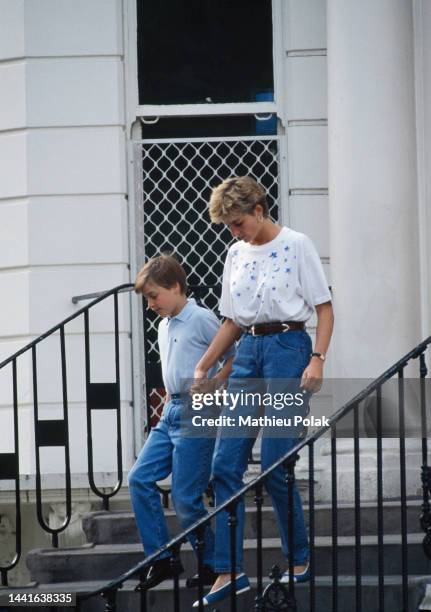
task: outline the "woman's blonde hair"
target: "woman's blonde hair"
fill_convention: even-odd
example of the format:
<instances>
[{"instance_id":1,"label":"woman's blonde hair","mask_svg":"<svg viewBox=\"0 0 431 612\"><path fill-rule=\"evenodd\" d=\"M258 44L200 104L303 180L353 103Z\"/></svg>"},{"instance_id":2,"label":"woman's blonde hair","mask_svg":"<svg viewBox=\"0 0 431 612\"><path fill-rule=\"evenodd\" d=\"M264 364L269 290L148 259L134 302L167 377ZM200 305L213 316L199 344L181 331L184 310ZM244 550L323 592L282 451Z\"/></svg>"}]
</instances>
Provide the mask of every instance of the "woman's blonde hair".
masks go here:
<instances>
[{"instance_id":1,"label":"woman's blonde hair","mask_svg":"<svg viewBox=\"0 0 431 612\"><path fill-rule=\"evenodd\" d=\"M258 203L263 207L263 216L268 218L269 212L265 189L254 178L247 176L240 177L232 177L225 180L219 185L213 189L209 203L209 213L212 222L218 224L223 222L227 222L231 219L240 214L251 214Z\"/></svg>"}]
</instances>

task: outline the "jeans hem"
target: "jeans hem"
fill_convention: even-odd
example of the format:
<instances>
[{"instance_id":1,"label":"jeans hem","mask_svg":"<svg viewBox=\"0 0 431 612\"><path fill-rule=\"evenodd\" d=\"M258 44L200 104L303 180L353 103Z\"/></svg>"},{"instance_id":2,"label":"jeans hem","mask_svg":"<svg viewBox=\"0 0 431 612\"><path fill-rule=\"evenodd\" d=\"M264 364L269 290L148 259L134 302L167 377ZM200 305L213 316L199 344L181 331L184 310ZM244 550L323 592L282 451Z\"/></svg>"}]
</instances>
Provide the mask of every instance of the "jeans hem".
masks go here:
<instances>
[{"instance_id":1,"label":"jeans hem","mask_svg":"<svg viewBox=\"0 0 431 612\"><path fill-rule=\"evenodd\" d=\"M297 566L302 565L306 565L309 563L309 559L307 556L306 558L302 560L294 559L294 565ZM287 563L289 562L288 558L286 558Z\"/></svg>"}]
</instances>

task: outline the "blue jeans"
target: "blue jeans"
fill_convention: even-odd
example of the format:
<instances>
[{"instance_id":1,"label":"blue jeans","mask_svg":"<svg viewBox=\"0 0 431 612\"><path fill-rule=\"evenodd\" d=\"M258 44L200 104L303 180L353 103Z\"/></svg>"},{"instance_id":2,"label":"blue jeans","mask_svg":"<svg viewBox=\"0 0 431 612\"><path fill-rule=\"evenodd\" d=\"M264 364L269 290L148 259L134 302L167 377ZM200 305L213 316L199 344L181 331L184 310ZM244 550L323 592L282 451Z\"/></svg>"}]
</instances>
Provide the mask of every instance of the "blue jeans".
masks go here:
<instances>
[{"instance_id":1,"label":"blue jeans","mask_svg":"<svg viewBox=\"0 0 431 612\"><path fill-rule=\"evenodd\" d=\"M181 526L185 529L207 514L202 497L210 479L211 463L214 447L214 438L190 438L183 435L180 428L181 414L185 407L183 399L173 399L165 406L162 417L158 424L151 432L134 465L129 473L128 480L132 505L146 556L152 554L170 539L159 493L156 487L156 482L165 478L172 472L172 484L171 493L173 504ZM212 568L214 563L214 535L208 524L204 536L205 545L204 556L204 564ZM191 545L196 549L196 539L193 534L190 538ZM170 556L169 552L161 554L159 558Z\"/></svg>"},{"instance_id":2,"label":"blue jeans","mask_svg":"<svg viewBox=\"0 0 431 612\"><path fill-rule=\"evenodd\" d=\"M311 339L305 331L296 330L277 334L255 336L244 334L240 342L229 381L228 391L232 393L238 392L244 379L265 379L266 387L263 392L279 391L283 382L277 379L289 380L288 385L299 387L300 378L309 361L312 348ZM242 480L255 439L254 437L232 437L228 428L222 428L216 447L213 462L213 481L215 493L216 505L220 505L243 486ZM280 466L267 477L265 485L272 501L280 533L283 553L288 556L289 550L288 527L288 487L286 483L284 467ZM294 565L302 565L307 562L309 554L308 539L300 496L295 484L293 494L294 537L293 542ZM266 469L298 443L298 437L274 435L268 427L264 427L262 435L261 460L262 470ZM223 511L216 516L215 571L221 573L230 572L230 533L228 523L228 513ZM242 499L237 506L236 572L242 572L244 517L244 503ZM247 392L261 391L262 380L256 380L256 387L253 389L253 380L248 380ZM237 406L234 412L229 412L229 408L225 409L225 414L241 413L241 406ZM257 406L256 417L259 410Z\"/></svg>"}]
</instances>

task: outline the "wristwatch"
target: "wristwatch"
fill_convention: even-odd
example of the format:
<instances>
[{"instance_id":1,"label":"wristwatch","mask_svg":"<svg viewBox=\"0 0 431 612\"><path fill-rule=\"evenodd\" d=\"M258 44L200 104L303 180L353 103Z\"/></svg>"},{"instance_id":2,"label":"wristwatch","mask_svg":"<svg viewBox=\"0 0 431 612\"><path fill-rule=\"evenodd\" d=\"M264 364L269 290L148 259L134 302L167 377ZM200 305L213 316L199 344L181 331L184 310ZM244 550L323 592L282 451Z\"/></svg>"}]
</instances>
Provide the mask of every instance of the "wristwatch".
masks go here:
<instances>
[{"instance_id":1,"label":"wristwatch","mask_svg":"<svg viewBox=\"0 0 431 612\"><path fill-rule=\"evenodd\" d=\"M323 362L324 362L326 358L324 354L319 352L312 352L311 355L311 357L317 357Z\"/></svg>"}]
</instances>

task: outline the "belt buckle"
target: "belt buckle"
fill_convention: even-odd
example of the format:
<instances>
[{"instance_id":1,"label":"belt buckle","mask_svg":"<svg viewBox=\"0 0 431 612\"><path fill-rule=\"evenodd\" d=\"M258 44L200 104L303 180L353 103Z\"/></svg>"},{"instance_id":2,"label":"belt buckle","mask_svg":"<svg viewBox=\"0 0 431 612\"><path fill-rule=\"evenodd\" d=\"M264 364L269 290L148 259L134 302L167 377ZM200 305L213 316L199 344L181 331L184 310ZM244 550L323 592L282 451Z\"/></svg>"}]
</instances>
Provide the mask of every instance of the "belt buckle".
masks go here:
<instances>
[{"instance_id":1,"label":"belt buckle","mask_svg":"<svg viewBox=\"0 0 431 612\"><path fill-rule=\"evenodd\" d=\"M251 333L253 337L254 336L256 335L255 332L255 325L252 325L250 329L251 329Z\"/></svg>"},{"instance_id":2,"label":"belt buckle","mask_svg":"<svg viewBox=\"0 0 431 612\"><path fill-rule=\"evenodd\" d=\"M288 332L290 328L289 324L285 323L282 323L282 327L284 328L282 332L283 333Z\"/></svg>"}]
</instances>

